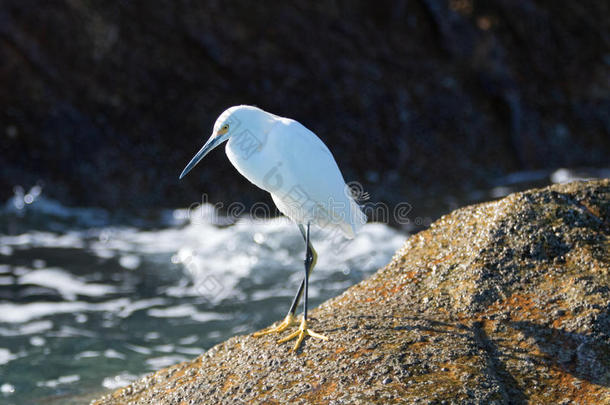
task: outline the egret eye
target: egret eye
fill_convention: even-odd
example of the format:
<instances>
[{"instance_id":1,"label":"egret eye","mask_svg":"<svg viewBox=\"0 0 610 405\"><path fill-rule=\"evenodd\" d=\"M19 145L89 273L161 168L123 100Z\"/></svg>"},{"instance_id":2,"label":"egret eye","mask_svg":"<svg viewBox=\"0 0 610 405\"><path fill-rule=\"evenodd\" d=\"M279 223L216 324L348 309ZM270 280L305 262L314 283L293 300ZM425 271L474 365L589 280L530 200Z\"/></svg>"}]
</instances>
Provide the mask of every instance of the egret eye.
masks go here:
<instances>
[{"instance_id":1,"label":"egret eye","mask_svg":"<svg viewBox=\"0 0 610 405\"><path fill-rule=\"evenodd\" d=\"M218 130L217 135L222 135L228 132L229 126L228 124L225 124Z\"/></svg>"}]
</instances>

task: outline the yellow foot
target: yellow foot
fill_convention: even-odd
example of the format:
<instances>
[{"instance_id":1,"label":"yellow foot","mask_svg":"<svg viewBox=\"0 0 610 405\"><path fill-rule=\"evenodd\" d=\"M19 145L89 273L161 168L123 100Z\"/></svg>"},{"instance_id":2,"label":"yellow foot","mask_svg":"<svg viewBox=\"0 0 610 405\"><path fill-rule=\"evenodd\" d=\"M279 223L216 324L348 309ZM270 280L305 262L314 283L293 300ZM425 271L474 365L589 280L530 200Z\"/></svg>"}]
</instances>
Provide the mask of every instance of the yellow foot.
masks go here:
<instances>
[{"instance_id":1,"label":"yellow foot","mask_svg":"<svg viewBox=\"0 0 610 405\"><path fill-rule=\"evenodd\" d=\"M283 343L293 339L298 338L292 350L294 353L298 349L300 345L306 336L310 336L316 338L324 340L328 340L328 337L317 333L307 328L307 320L303 319L299 327L299 329L288 336L279 340L278 339L278 343Z\"/></svg>"},{"instance_id":2,"label":"yellow foot","mask_svg":"<svg viewBox=\"0 0 610 405\"><path fill-rule=\"evenodd\" d=\"M275 327L271 327L259 332L255 332L252 336L257 337L274 333L280 333L282 332L291 326L295 324L294 316L289 313L285 318L279 325Z\"/></svg>"}]
</instances>

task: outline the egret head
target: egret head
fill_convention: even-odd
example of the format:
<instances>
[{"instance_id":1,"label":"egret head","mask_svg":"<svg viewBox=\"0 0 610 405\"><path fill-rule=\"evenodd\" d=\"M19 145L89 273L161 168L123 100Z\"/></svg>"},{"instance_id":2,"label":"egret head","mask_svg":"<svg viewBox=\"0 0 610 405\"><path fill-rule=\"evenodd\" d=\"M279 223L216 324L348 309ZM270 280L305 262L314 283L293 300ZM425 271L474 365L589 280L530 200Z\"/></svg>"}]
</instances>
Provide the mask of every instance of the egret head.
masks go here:
<instances>
[{"instance_id":1,"label":"egret head","mask_svg":"<svg viewBox=\"0 0 610 405\"><path fill-rule=\"evenodd\" d=\"M214 125L212 134L200 150L187 165L179 177L181 179L201 160L212 150L227 140L232 136L237 133L238 128L249 126L256 120L257 115L267 114L256 107L242 105L231 107L223 112L217 119Z\"/></svg>"}]
</instances>

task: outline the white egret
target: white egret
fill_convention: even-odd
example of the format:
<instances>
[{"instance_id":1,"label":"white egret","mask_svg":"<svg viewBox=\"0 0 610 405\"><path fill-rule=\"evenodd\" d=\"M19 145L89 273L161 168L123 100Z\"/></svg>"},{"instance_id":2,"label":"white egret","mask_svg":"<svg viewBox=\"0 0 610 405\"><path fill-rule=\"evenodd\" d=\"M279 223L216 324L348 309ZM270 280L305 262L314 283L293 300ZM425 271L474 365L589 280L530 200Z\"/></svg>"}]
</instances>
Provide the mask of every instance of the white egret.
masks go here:
<instances>
[{"instance_id":1,"label":"white egret","mask_svg":"<svg viewBox=\"0 0 610 405\"><path fill-rule=\"evenodd\" d=\"M269 192L278 209L297 224L306 244L305 267L305 276L286 316L279 325L254 334L254 336L283 332L295 323L295 312L304 291L303 318L297 330L277 343L281 343L297 338L293 351L297 350L306 335L327 340L324 336L313 331L307 327L308 279L317 261L317 254L310 241L310 225L314 224L326 229L339 231L351 239L360 227L366 223L366 217L352 197L332 154L324 143L311 131L297 121L277 116L252 106L241 105L232 107L223 112L215 122L212 135L180 174L180 180L214 148L227 140L226 153L230 161L241 174L257 186Z\"/></svg>"}]
</instances>

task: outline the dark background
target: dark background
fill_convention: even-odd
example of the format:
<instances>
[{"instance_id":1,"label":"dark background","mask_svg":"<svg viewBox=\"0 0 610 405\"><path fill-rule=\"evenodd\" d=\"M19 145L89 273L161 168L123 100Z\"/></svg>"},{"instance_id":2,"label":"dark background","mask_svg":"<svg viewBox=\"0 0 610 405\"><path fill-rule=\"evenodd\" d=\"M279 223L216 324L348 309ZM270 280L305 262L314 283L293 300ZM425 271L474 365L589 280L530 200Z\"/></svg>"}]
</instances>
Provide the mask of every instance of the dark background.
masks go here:
<instances>
[{"instance_id":1,"label":"dark background","mask_svg":"<svg viewBox=\"0 0 610 405\"><path fill-rule=\"evenodd\" d=\"M333 151L347 181L360 180L374 200L396 202L401 198L489 187L507 173L524 170L607 165L610 154L610 1L431 0L302 2L188 1L1 0L0 15L0 198L7 200L16 185L42 184L44 193L67 204L127 208L189 205L205 191L212 200L253 202L267 197L235 172L222 151L215 152L181 183L177 175L209 136L216 116L232 104L254 104L276 114L295 118L317 133Z\"/></svg>"}]
</instances>

